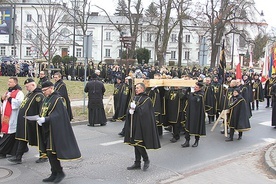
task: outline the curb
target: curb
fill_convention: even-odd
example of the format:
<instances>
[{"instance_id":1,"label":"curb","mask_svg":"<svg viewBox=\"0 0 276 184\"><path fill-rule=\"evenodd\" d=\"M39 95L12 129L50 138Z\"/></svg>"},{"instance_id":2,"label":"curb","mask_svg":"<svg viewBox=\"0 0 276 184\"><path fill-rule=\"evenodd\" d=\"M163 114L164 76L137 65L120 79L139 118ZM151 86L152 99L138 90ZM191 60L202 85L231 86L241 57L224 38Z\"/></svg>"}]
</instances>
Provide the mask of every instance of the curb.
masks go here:
<instances>
[{"instance_id":1,"label":"curb","mask_svg":"<svg viewBox=\"0 0 276 184\"><path fill-rule=\"evenodd\" d=\"M273 154L275 154L276 156L276 144L272 144L272 146L270 146L270 147L265 153L264 158L265 163L269 170L270 171L274 174L276 175L276 163L275 165L276 159L274 162L273 159L274 161Z\"/></svg>"}]
</instances>

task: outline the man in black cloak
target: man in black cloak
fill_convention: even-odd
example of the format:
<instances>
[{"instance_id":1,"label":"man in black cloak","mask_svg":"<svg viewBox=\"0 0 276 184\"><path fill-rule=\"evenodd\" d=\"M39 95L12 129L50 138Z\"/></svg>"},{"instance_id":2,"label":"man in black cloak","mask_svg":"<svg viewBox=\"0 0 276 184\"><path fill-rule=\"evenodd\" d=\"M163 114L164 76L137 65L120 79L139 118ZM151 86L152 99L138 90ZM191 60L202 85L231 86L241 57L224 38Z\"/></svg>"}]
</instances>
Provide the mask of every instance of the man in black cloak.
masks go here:
<instances>
[{"instance_id":1,"label":"man in black cloak","mask_svg":"<svg viewBox=\"0 0 276 184\"><path fill-rule=\"evenodd\" d=\"M130 145L134 146L135 154L135 161L133 165L126 168L129 170L141 169L141 156L144 162L143 169L145 172L148 168L150 163L148 155L145 149L157 149L161 147L159 140L158 132L157 131L155 118L153 105L151 100L145 92L145 85L142 83L138 83L135 88L136 95L133 100L130 104L130 107L127 114L125 125L125 135L124 142Z\"/></svg>"},{"instance_id":2,"label":"man in black cloak","mask_svg":"<svg viewBox=\"0 0 276 184\"><path fill-rule=\"evenodd\" d=\"M231 99L230 98L229 111L229 119L230 137L224 141L230 142L228 141L233 141L233 137L234 133L235 130L239 132L239 136L238 139L239 141L242 137L243 130L244 131L250 130L250 127L249 116L247 112L248 105L244 98L242 97L241 92L239 88L235 88L233 92L233 95Z\"/></svg>"},{"instance_id":3,"label":"man in black cloak","mask_svg":"<svg viewBox=\"0 0 276 184\"><path fill-rule=\"evenodd\" d=\"M54 75L54 78L55 82L54 87L55 91L58 91L60 95L61 96L65 99L67 111L69 116L70 122L73 118L73 115L70 103L71 103L68 95L66 84L63 82L61 73L60 72L56 72Z\"/></svg>"},{"instance_id":4,"label":"man in black cloak","mask_svg":"<svg viewBox=\"0 0 276 184\"><path fill-rule=\"evenodd\" d=\"M197 147L198 145L199 140L200 136L205 136L206 134L205 119L205 115L204 94L204 84L200 82L197 82L194 88L194 92L190 94L186 103L186 105L184 109L184 112L186 112L186 117L187 117L185 125L185 131L186 129L185 135L185 139L186 139L185 143L180 146L184 147L189 147L190 136L193 135L195 136L195 143L191 146L193 147Z\"/></svg>"},{"instance_id":5,"label":"man in black cloak","mask_svg":"<svg viewBox=\"0 0 276 184\"><path fill-rule=\"evenodd\" d=\"M42 91L45 96L40 113L40 116L37 120L38 125L42 127L44 139L45 145L46 143L47 154L51 167L51 174L49 177L42 180L44 182L51 182L58 183L64 179L65 175L61 166L60 160L73 160L81 158L81 154L78 145L72 128L70 122L65 103L64 98L59 95L58 92L54 91L54 85L51 81L47 81L42 84Z\"/></svg>"}]
</instances>

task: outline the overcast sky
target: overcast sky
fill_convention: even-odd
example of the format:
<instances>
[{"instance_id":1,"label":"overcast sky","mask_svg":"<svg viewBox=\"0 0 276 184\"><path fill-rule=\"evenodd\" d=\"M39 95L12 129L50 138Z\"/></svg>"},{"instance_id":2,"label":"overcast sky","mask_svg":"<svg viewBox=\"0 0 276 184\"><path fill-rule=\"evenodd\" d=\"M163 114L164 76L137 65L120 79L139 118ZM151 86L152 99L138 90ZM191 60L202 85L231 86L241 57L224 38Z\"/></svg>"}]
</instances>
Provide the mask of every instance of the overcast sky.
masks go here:
<instances>
[{"instance_id":1,"label":"overcast sky","mask_svg":"<svg viewBox=\"0 0 276 184\"><path fill-rule=\"evenodd\" d=\"M269 25L275 27L276 27L276 0L255 0L256 5L256 9L260 12L263 11L264 15L264 18ZM90 4L95 4L99 6L104 8L106 10L111 14L112 14L116 11L115 10L117 7L118 0L100 0L102 1L96 0L92 0L92 3ZM150 3L153 1L151 0L142 0L143 6L145 8L147 8ZM97 9L93 9L93 11L100 11Z\"/></svg>"}]
</instances>

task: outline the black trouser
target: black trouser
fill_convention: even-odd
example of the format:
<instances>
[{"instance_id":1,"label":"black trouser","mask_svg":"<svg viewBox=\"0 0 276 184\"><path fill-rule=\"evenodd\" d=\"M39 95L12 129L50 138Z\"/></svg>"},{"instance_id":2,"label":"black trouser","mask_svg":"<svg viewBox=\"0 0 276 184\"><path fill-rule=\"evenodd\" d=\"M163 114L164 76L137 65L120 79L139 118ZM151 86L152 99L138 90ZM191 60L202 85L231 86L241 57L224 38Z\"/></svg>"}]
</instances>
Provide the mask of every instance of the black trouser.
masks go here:
<instances>
[{"instance_id":1,"label":"black trouser","mask_svg":"<svg viewBox=\"0 0 276 184\"><path fill-rule=\"evenodd\" d=\"M179 122L175 123L171 124L171 125L173 129L173 138L177 139L176 140L180 139L180 132L181 124Z\"/></svg>"},{"instance_id":2,"label":"black trouser","mask_svg":"<svg viewBox=\"0 0 276 184\"><path fill-rule=\"evenodd\" d=\"M258 110L259 106L259 100L256 100L256 107ZM255 101L253 101L252 104L252 108L254 111L255 107Z\"/></svg>"},{"instance_id":3,"label":"black trouser","mask_svg":"<svg viewBox=\"0 0 276 184\"><path fill-rule=\"evenodd\" d=\"M267 101L267 107L271 106L270 105L270 97L266 97Z\"/></svg>"},{"instance_id":4,"label":"black trouser","mask_svg":"<svg viewBox=\"0 0 276 184\"><path fill-rule=\"evenodd\" d=\"M185 137L186 141L190 141L190 136L189 132L186 131L185 133ZM198 141L199 141L200 137L201 136L195 136L195 140Z\"/></svg>"},{"instance_id":5,"label":"black trouser","mask_svg":"<svg viewBox=\"0 0 276 184\"><path fill-rule=\"evenodd\" d=\"M138 146L134 146L135 152L135 163L140 163L141 161L141 156L143 159L143 161L147 161L149 160L148 155L145 148L143 147Z\"/></svg>"},{"instance_id":6,"label":"black trouser","mask_svg":"<svg viewBox=\"0 0 276 184\"><path fill-rule=\"evenodd\" d=\"M234 133L234 129L232 128L230 128L230 138L233 139ZM239 132L239 137L242 137L243 133L244 132Z\"/></svg>"},{"instance_id":7,"label":"black trouser","mask_svg":"<svg viewBox=\"0 0 276 184\"><path fill-rule=\"evenodd\" d=\"M27 148L27 142L25 141L18 140L18 145L16 151L16 157L17 159L21 159L23 155Z\"/></svg>"},{"instance_id":8,"label":"black trouser","mask_svg":"<svg viewBox=\"0 0 276 184\"><path fill-rule=\"evenodd\" d=\"M62 169L60 161L57 159L57 155L52 153L51 151L47 151L47 155L51 166L51 170L53 174L59 173L62 172Z\"/></svg>"}]
</instances>

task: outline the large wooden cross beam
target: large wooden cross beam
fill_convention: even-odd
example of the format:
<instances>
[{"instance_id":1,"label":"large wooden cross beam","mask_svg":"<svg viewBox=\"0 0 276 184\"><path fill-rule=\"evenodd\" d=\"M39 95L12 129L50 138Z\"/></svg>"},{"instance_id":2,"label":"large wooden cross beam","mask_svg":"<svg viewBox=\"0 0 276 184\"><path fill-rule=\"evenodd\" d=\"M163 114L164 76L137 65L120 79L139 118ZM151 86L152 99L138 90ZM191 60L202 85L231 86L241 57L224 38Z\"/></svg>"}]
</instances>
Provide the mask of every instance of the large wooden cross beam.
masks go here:
<instances>
[{"instance_id":1,"label":"large wooden cross beam","mask_svg":"<svg viewBox=\"0 0 276 184\"><path fill-rule=\"evenodd\" d=\"M134 81L135 86L138 83L144 83L146 87L164 86L171 87L175 86L184 87L194 87L197 81L198 80L193 80L175 79L139 79L135 78Z\"/></svg>"}]
</instances>

